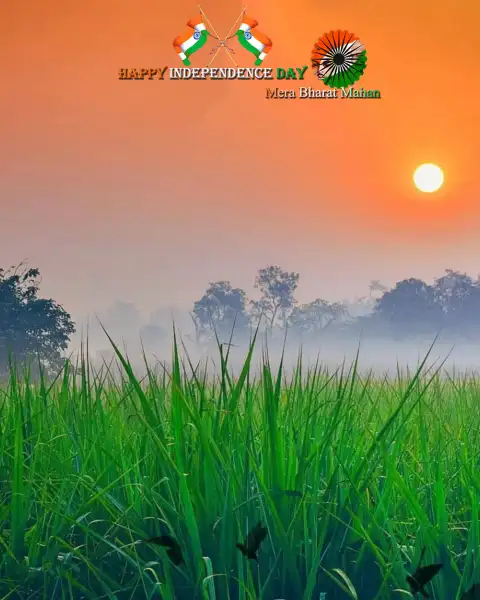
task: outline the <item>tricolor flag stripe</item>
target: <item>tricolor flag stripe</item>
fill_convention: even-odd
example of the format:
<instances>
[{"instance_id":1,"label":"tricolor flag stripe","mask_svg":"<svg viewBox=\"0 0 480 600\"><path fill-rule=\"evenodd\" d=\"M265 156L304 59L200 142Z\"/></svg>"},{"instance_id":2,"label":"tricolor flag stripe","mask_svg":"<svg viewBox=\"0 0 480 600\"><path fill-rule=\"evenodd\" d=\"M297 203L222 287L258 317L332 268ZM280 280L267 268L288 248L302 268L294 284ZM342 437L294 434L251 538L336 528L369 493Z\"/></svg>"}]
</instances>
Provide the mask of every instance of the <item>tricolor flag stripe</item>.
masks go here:
<instances>
[{"instance_id":1,"label":"tricolor flag stripe","mask_svg":"<svg viewBox=\"0 0 480 600\"><path fill-rule=\"evenodd\" d=\"M258 22L256 20L246 17L244 22L241 24L239 29L243 31L246 31L258 26Z\"/></svg>"},{"instance_id":2,"label":"tricolor flag stripe","mask_svg":"<svg viewBox=\"0 0 480 600\"><path fill-rule=\"evenodd\" d=\"M322 37L321 41L321 45L328 49L339 48L344 47L352 43L359 42L361 43L359 39L356 35L343 31L332 31Z\"/></svg>"},{"instance_id":3,"label":"tricolor flag stripe","mask_svg":"<svg viewBox=\"0 0 480 600\"><path fill-rule=\"evenodd\" d=\"M255 65L260 65L266 57L272 46L272 41L268 36L256 30L253 33L252 30L258 25L257 21L249 17L245 16L237 32L237 36L240 43L245 49L254 54L257 58Z\"/></svg>"},{"instance_id":4,"label":"tricolor flag stripe","mask_svg":"<svg viewBox=\"0 0 480 600\"><path fill-rule=\"evenodd\" d=\"M207 40L209 34L202 19L202 15L191 19L187 22L187 26L191 29L184 34L175 38L173 45L175 50L186 66L190 65L189 57L203 47Z\"/></svg>"},{"instance_id":5,"label":"tricolor flag stripe","mask_svg":"<svg viewBox=\"0 0 480 600\"><path fill-rule=\"evenodd\" d=\"M319 38L315 44L311 54L312 66L317 77L327 85L335 88L351 86L362 76L367 64L367 54L364 46L357 36L347 31L330 31Z\"/></svg>"},{"instance_id":6,"label":"tricolor flag stripe","mask_svg":"<svg viewBox=\"0 0 480 600\"><path fill-rule=\"evenodd\" d=\"M335 66L334 68L328 69L324 72L324 76L320 72L319 76L324 82L327 85L335 87L346 87L355 83L363 73L366 67L367 59L367 52L364 50L353 64L347 64L345 68Z\"/></svg>"},{"instance_id":7,"label":"tricolor flag stripe","mask_svg":"<svg viewBox=\"0 0 480 600\"><path fill-rule=\"evenodd\" d=\"M187 22L187 26L197 30L204 30L205 28L202 15L198 15Z\"/></svg>"},{"instance_id":8,"label":"tricolor flag stripe","mask_svg":"<svg viewBox=\"0 0 480 600\"><path fill-rule=\"evenodd\" d=\"M184 52L188 51L191 48L197 44L199 40L197 39L192 35L192 36L182 43L180 45L181 50Z\"/></svg>"},{"instance_id":9,"label":"tricolor flag stripe","mask_svg":"<svg viewBox=\"0 0 480 600\"><path fill-rule=\"evenodd\" d=\"M346 59L342 65L336 65L332 62L325 63L325 61L319 65L319 76L323 78L344 72L352 70L355 72L363 70L365 66L366 60L366 50L354 59Z\"/></svg>"},{"instance_id":10,"label":"tricolor flag stripe","mask_svg":"<svg viewBox=\"0 0 480 600\"><path fill-rule=\"evenodd\" d=\"M265 40L266 36L262 36L263 35L256 31L254 36L252 33L252 37L248 40L247 40L257 51L262 52L268 42L268 38L266 39ZM263 37L264 42L263 40L262 42L262 37Z\"/></svg>"}]
</instances>

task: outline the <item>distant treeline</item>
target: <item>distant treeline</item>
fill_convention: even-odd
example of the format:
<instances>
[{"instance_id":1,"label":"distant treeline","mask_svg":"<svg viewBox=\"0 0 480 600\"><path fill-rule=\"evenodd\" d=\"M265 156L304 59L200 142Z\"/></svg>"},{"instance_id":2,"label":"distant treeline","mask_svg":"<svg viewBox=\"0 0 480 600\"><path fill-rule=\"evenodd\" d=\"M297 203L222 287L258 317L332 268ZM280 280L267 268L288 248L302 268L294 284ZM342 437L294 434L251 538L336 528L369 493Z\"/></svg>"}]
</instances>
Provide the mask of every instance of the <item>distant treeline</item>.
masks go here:
<instances>
[{"instance_id":1,"label":"distant treeline","mask_svg":"<svg viewBox=\"0 0 480 600\"><path fill-rule=\"evenodd\" d=\"M440 333L459 338L475 339L480 337L480 281L458 271L447 269L444 275L430 284L415 278L399 281L391 289L377 281L369 282L370 295L353 303L327 301L319 298L304 304L299 304L295 297L300 277L298 273L285 271L280 266L269 266L258 271L254 287L260 291L260 300L249 300L244 290L233 287L229 280L210 283L203 296L194 303L191 315L195 328L197 340L200 344L219 337L226 339L234 330L234 337L242 336L258 327L264 331L283 334L287 328L290 336L304 339L313 338L320 333L339 336L363 334L378 337L387 336L394 339L406 339L422 336L434 336Z\"/></svg>"},{"instance_id":2,"label":"distant treeline","mask_svg":"<svg viewBox=\"0 0 480 600\"><path fill-rule=\"evenodd\" d=\"M278 266L272 265L259 270L255 279L255 287L259 293L259 300L248 299L244 290L233 287L230 281L211 282L202 297L195 302L190 313L198 344L207 344L211 342L248 339L256 329L273 336L284 337L287 330L291 339L315 340L318 335L354 336L362 335L406 340L420 336L429 338L441 333L451 337L474 340L480 339L480 279L449 269L431 285L413 277L398 282L391 289L376 281L369 282L370 295L352 303L327 301L320 298L300 305L295 297L300 278L298 273L286 271ZM52 299L43 299L38 297L40 277L39 269L28 269L23 264L6 270L0 269L0 375L7 372L10 360L23 363L34 355L37 367L56 368L62 361L75 327L70 315ZM148 344L167 338L168 330L159 325L148 325L141 328L142 339Z\"/></svg>"}]
</instances>

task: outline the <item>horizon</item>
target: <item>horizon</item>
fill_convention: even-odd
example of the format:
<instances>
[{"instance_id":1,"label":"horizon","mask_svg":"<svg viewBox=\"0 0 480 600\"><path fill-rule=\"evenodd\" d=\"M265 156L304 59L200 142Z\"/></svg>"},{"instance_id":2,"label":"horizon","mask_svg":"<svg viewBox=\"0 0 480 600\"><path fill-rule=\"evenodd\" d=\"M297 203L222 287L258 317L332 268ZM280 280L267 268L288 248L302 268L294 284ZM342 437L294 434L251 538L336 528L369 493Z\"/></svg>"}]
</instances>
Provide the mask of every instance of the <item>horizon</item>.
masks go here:
<instances>
[{"instance_id":1,"label":"horizon","mask_svg":"<svg viewBox=\"0 0 480 600\"><path fill-rule=\"evenodd\" d=\"M273 263L302 274L298 295L300 303L316 297L332 300L365 295L367 282L375 278L390 284L409 276L430 280L449 265L472 274L477 272L479 206L475 154L480 125L473 118L480 82L471 76L480 7L470 2L455 7L448 1L405 2L400 6L348 0L340 6L316 8L307 0L296 4L292 26L292 4L254 1L248 7L275 45L262 66L270 68L307 64L314 41L329 29L346 28L358 35L368 51L368 66L359 85L382 90L381 101L266 101L262 81L182 81L122 82L117 79L118 69L125 65L159 64L182 67L171 44L197 9L183 0L165 10L154 0L143 2L141 11L132 5L89 0L76 7L51 0L40 5L26 0L1 7L3 61L9 56L9 83L0 100L3 137L0 187L3 199L0 243L3 265L16 264L25 258L43 274L42 294L55 299L76 317L104 310L117 301L133 302L146 314L161 306L185 306L202 294L209 281L227 280L248 291L259 266ZM420 194L412 185L413 170L422 162L437 162L445 171L445 185L434 195ZM214 1L202 6L219 31L228 30L241 5ZM464 37L464 58L459 63L443 40L453 32ZM188 138L192 148L184 165L178 162L177 142ZM454 72L456 94L442 90L445 74ZM200 50L194 66L203 66L211 47ZM263 140L259 157L251 155L250 141ZM218 55L218 66L231 66L227 56ZM402 66L407 62L418 66L407 73ZM136 281L135 290L126 289L125 281ZM309 86L315 81L307 71Z\"/></svg>"},{"instance_id":2,"label":"horizon","mask_svg":"<svg viewBox=\"0 0 480 600\"><path fill-rule=\"evenodd\" d=\"M478 551L480 335L480 180L477 174L480 82L475 56L480 40L480 2L347 0L340 3L277 0L177 2L118 0L10 0L0 5L0 61L5 79L0 96L0 370L2 557L0 572L0 597L137 598L192 600L264 598L316 600L390 600L397 592L445 600L473 598L480 588ZM234 79L200 78L211 67L247 69ZM255 68L271 69L272 80L259 79Z\"/></svg>"}]
</instances>

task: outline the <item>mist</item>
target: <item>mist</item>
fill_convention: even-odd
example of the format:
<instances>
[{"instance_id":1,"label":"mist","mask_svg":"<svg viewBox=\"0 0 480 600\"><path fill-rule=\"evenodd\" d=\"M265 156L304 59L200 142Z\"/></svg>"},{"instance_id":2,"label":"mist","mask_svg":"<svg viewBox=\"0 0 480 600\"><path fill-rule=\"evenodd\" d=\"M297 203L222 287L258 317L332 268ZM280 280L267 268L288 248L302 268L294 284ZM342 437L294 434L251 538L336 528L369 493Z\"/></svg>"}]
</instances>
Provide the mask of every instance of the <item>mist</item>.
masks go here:
<instances>
[{"instance_id":1,"label":"mist","mask_svg":"<svg viewBox=\"0 0 480 600\"><path fill-rule=\"evenodd\" d=\"M428 355L424 368L450 374L474 374L480 371L480 343L474 340L467 340L447 332L437 331L424 336L418 335L413 339L399 339L387 334L375 335L354 326L340 329L334 327L328 328L305 339L299 339L294 330L268 332L258 329L252 359L253 370L258 371L266 357L274 369L279 367L281 359L287 375L296 368L300 359L304 369L316 367L332 372L342 368L348 371L355 363L358 371L363 374L372 373L376 376L396 377L399 372L415 371ZM99 368L115 360L115 352L108 335L123 354L124 353L139 374L145 372L145 358L149 365L171 365L175 333L180 355L186 364L205 366L210 374L219 373L221 366L220 343L224 357L228 355L228 365L234 374L239 374L245 362L255 330L251 328L247 335L238 336L233 328L234 343L230 344L231 331L202 344L197 343L190 311L177 307L161 307L147 316L132 303L118 301L106 310L84 316L77 322L77 330L69 349L73 357L77 355L81 345L88 346L89 357L93 365ZM351 303L351 312L367 317L373 313L371 307L361 303Z\"/></svg>"}]
</instances>

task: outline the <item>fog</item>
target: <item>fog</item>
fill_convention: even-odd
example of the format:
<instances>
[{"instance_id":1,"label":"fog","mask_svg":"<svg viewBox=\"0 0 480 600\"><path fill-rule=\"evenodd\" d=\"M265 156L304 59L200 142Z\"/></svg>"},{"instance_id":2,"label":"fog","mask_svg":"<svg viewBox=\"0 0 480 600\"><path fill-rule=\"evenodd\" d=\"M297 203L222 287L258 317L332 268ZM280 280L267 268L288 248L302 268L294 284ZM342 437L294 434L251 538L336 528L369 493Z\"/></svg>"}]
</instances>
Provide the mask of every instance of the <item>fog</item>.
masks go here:
<instances>
[{"instance_id":1,"label":"fog","mask_svg":"<svg viewBox=\"0 0 480 600\"><path fill-rule=\"evenodd\" d=\"M354 325L338 331L328 328L303 340L293 332L280 330L268 335L264 331L258 330L252 363L256 372L267 354L272 367L277 368L282 356L286 373L292 372L301 356L303 366L307 368L317 365L331 372L344 366L348 370L358 357L357 368L362 374L373 371L375 375L395 377L398 372L414 371L428 354L428 358L424 368L433 371L440 368L442 373L456 374L471 374L480 372L480 344L440 332L410 339L395 339L387 335L370 335ZM108 336L129 359L137 372L144 373L144 355L150 365L171 364L174 328L176 334L180 355L187 365L189 360L194 367L199 363L206 365L212 374L220 370L220 351L215 338L207 343L197 344L192 318L188 310L176 308L160 308L146 317L131 303L117 302L108 309L77 320L77 331L68 350L76 357L83 341L85 346L88 340L89 359L98 368L115 360L115 353ZM228 364L234 373L239 374L249 351L249 336L234 336L234 344L229 345L229 334L218 338L225 356L228 349ZM368 307L363 309L363 316L370 314ZM254 333L252 328L249 335Z\"/></svg>"}]
</instances>

